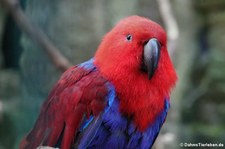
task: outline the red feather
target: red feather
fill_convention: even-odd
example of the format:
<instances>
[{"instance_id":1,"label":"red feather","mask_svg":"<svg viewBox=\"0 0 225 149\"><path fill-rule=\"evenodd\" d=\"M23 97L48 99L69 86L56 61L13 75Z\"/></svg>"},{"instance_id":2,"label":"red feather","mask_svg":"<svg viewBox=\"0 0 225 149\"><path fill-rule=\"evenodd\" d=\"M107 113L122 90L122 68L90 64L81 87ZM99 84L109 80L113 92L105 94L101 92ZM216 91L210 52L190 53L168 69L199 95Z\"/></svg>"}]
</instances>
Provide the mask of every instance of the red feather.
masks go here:
<instances>
[{"instance_id":1,"label":"red feather","mask_svg":"<svg viewBox=\"0 0 225 149\"><path fill-rule=\"evenodd\" d=\"M104 38L95 56L95 64L99 67L101 72L106 78L112 82L116 89L120 102L120 108L121 112L133 118L136 124L140 130L144 131L149 125L153 123L155 119L164 108L164 99L169 98L170 90L175 84L177 77L173 66L167 51L166 44L166 33L159 25L154 22L142 17L136 16L132 16L124 19L117 24ZM159 64L153 77L149 81L147 74L139 70L142 68L140 68L142 60L143 48L144 43L152 38L157 38L161 45ZM132 42L127 42L126 35L132 35Z\"/></svg>"},{"instance_id":2,"label":"red feather","mask_svg":"<svg viewBox=\"0 0 225 149\"><path fill-rule=\"evenodd\" d=\"M98 71L92 70L85 70L79 67L72 67L64 73L49 95L48 98L43 105L39 116L34 127L31 131L23 140L20 145L20 148L25 149L34 149L40 145L49 146L54 146L58 141L62 141L61 146L60 148L65 149L71 148L71 146L75 138L77 129L78 129L83 118L85 116L89 117L91 114L95 116L99 114L104 108L105 104L105 98L107 93L107 89L105 85L106 81L99 73ZM60 139L62 135L62 140Z\"/></svg>"}]
</instances>

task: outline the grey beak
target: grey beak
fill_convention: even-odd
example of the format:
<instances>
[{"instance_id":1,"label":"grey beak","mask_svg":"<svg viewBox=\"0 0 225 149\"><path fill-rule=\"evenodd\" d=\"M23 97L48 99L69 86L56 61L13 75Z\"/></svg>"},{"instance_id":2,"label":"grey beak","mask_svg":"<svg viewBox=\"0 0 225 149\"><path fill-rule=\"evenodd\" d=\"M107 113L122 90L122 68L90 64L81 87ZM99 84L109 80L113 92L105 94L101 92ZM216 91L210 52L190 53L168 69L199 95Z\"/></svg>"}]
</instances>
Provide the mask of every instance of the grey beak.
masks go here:
<instances>
[{"instance_id":1,"label":"grey beak","mask_svg":"<svg viewBox=\"0 0 225 149\"><path fill-rule=\"evenodd\" d=\"M148 79L150 80L153 76L156 69L157 68L160 54L160 44L157 39L153 38L149 40L144 47L143 60L144 68L145 72L146 70L148 74Z\"/></svg>"}]
</instances>

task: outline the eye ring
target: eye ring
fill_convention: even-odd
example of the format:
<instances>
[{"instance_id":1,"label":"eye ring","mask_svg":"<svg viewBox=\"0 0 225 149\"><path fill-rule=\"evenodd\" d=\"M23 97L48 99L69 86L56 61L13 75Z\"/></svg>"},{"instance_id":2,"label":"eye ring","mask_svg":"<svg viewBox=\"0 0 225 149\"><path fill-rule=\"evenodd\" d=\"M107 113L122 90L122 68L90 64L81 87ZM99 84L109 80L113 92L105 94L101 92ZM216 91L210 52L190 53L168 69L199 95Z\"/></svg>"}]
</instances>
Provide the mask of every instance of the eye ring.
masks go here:
<instances>
[{"instance_id":1,"label":"eye ring","mask_svg":"<svg viewBox=\"0 0 225 149\"><path fill-rule=\"evenodd\" d=\"M128 34L126 37L127 41L131 41L132 39L132 35Z\"/></svg>"}]
</instances>

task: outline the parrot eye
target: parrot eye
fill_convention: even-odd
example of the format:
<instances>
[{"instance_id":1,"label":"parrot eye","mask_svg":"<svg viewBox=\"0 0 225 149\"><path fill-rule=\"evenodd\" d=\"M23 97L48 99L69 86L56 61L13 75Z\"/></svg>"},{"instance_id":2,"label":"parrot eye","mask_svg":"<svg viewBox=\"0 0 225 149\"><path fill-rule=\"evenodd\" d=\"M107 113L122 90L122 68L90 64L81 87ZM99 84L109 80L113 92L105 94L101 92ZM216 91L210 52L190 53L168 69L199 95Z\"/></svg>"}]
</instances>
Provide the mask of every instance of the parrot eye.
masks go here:
<instances>
[{"instance_id":1,"label":"parrot eye","mask_svg":"<svg viewBox=\"0 0 225 149\"><path fill-rule=\"evenodd\" d=\"M132 34L131 36L130 34L126 36L127 41L131 41L132 39Z\"/></svg>"}]
</instances>

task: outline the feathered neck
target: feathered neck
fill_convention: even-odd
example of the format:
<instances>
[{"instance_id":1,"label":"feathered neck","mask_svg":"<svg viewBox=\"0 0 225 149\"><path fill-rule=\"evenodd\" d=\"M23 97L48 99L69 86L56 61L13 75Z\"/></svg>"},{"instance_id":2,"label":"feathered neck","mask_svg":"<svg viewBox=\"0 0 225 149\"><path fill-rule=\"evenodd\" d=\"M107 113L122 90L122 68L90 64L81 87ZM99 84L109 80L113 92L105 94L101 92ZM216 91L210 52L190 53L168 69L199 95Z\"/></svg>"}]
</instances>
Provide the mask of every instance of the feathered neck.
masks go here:
<instances>
[{"instance_id":1,"label":"feathered neck","mask_svg":"<svg viewBox=\"0 0 225 149\"><path fill-rule=\"evenodd\" d=\"M151 80L148 80L147 74L146 74L138 69L134 69L135 67L130 68L128 64L132 65L137 65L129 57L124 59L113 61L109 61L101 56L101 52L96 54L94 63L99 69L102 74L115 86L117 95L120 102L120 111L125 115L131 118L139 130L143 131L153 123L158 115L164 108L165 98L169 98L171 88L174 86L177 79L175 71L172 64L170 60L166 49L161 50L161 56L158 67L154 75ZM130 61L131 61L125 63L122 61Z\"/></svg>"}]
</instances>

